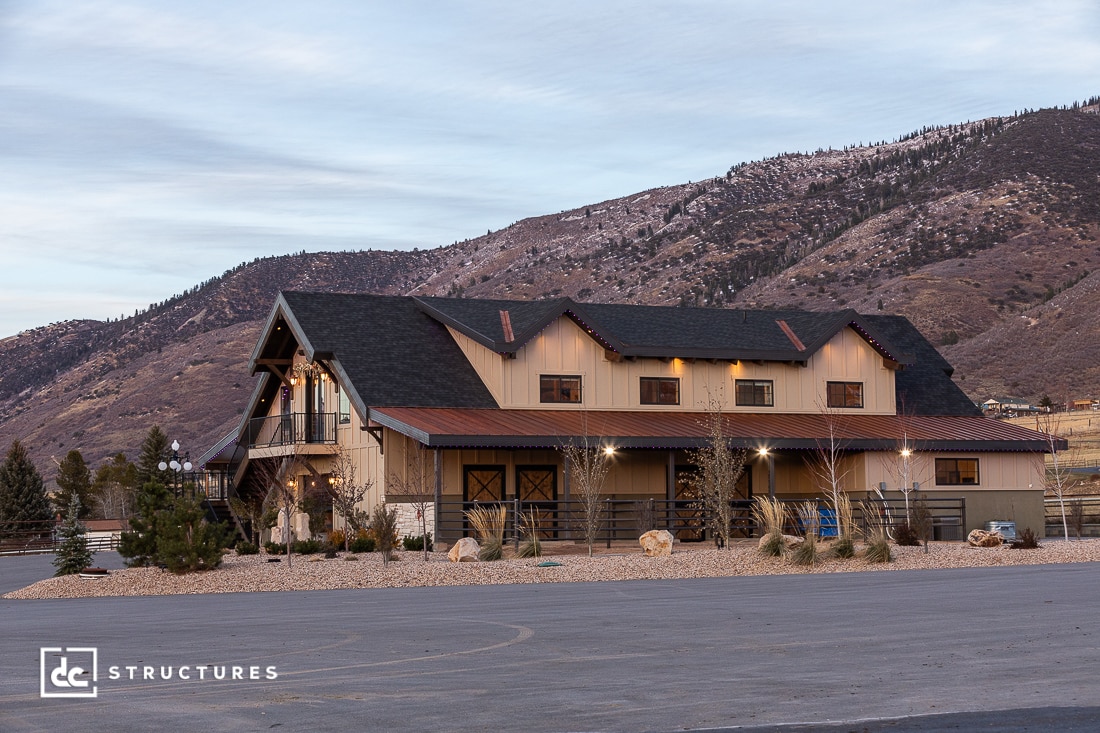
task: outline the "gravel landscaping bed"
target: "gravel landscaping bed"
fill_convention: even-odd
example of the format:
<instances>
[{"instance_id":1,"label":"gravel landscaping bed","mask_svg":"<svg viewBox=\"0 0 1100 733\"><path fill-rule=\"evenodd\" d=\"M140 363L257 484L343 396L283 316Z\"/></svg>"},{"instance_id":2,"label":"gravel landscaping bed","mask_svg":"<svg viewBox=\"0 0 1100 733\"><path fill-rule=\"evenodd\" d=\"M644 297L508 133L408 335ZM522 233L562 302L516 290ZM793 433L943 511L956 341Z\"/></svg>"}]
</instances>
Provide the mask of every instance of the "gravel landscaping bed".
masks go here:
<instances>
[{"instance_id":1,"label":"gravel landscaping bed","mask_svg":"<svg viewBox=\"0 0 1100 733\"><path fill-rule=\"evenodd\" d=\"M575 546L559 548L539 559L514 559L482 563L450 563L444 553L432 553L426 563L419 552L399 552L397 560L384 567L379 554L345 555L326 560L319 556L295 556L291 568L283 562L268 562L267 555L241 556L228 552L221 567L213 571L177 576L158 568L136 568L112 571L106 578L86 579L75 576L50 578L4 595L8 599L32 599L337 589L496 584L577 582L780 574L876 571L1089 562L1100 561L1100 538L1066 542L1048 538L1039 549L974 548L962 543L930 543L928 555L922 547L893 547L894 562L874 565L860 558L848 560L826 560L812 567L797 566L786 560L764 557L756 550L756 540L737 542L729 550L677 545L672 556L654 559L628 547L604 550L590 559ZM551 567L539 567L545 560L561 563Z\"/></svg>"}]
</instances>

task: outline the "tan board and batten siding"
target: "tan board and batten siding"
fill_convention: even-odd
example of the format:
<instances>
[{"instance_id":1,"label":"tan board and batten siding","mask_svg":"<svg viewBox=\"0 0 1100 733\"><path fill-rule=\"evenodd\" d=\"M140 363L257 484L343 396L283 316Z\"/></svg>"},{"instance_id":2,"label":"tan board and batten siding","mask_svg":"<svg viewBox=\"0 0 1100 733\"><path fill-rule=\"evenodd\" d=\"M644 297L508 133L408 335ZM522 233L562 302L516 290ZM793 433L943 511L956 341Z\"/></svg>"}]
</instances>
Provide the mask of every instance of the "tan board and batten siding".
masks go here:
<instances>
[{"instance_id":1,"label":"tan board and batten siding","mask_svg":"<svg viewBox=\"0 0 1100 733\"><path fill-rule=\"evenodd\" d=\"M675 377L681 380L681 405L644 405L646 411L705 411L711 397L721 400L724 412L820 413L825 403L825 386L828 381L862 382L864 386L864 407L845 410L861 414L896 414L893 372L885 367L881 356L853 329L842 329L823 348L809 357L807 366L767 363L763 364L649 359L615 362L606 359L604 349L570 319L558 318L516 353L516 359L506 359L454 329L448 329L498 403L505 409L578 409L576 404L547 405L539 402L539 375L582 375L582 409L595 410L641 409L639 383L640 377ZM771 407L739 407L734 404L734 380L773 380L775 405Z\"/></svg>"}]
</instances>

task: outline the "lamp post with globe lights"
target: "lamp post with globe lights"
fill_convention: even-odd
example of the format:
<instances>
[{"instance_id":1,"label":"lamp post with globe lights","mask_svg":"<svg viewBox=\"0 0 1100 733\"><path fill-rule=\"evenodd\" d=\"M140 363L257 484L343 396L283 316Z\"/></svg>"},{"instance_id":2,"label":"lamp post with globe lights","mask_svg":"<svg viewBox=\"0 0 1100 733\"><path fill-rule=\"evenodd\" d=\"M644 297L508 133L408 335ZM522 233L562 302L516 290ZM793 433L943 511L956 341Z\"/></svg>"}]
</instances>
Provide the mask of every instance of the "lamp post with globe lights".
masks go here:
<instances>
[{"instance_id":1,"label":"lamp post with globe lights","mask_svg":"<svg viewBox=\"0 0 1100 733\"><path fill-rule=\"evenodd\" d=\"M172 452L167 461L163 460L158 464L158 470L165 471L171 470L173 473L173 494L179 495L182 484L182 474L191 471L193 466L189 459L189 452L184 454L182 457L179 455L180 445L177 440L173 440L171 447Z\"/></svg>"}]
</instances>

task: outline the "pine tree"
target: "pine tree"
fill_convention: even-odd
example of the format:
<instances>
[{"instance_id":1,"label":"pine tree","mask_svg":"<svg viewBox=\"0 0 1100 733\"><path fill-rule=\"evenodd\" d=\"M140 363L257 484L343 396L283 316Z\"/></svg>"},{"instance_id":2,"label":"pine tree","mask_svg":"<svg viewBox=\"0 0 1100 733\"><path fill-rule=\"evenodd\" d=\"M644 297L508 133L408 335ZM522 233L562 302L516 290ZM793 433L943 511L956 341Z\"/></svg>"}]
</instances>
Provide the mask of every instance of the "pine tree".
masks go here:
<instances>
[{"instance_id":1,"label":"pine tree","mask_svg":"<svg viewBox=\"0 0 1100 733\"><path fill-rule=\"evenodd\" d=\"M200 500L180 497L174 501L171 509L162 513L157 538L156 558L159 564L176 574L214 569L220 565L229 533L224 524L207 522Z\"/></svg>"},{"instance_id":2,"label":"pine tree","mask_svg":"<svg viewBox=\"0 0 1100 733\"><path fill-rule=\"evenodd\" d=\"M143 486L137 495L133 514L129 518L130 531L123 532L120 539L119 553L126 559L128 567L147 566L157 562L158 537L160 530L164 523L164 516L171 507L171 495L164 484L151 480Z\"/></svg>"},{"instance_id":3,"label":"pine tree","mask_svg":"<svg viewBox=\"0 0 1100 733\"><path fill-rule=\"evenodd\" d=\"M91 510L91 473L80 451L75 449L68 452L59 465L56 480L58 490L54 497L54 503L59 512L66 512L72 501L73 497L77 497L80 510L80 518L87 518Z\"/></svg>"},{"instance_id":4,"label":"pine tree","mask_svg":"<svg viewBox=\"0 0 1100 733\"><path fill-rule=\"evenodd\" d=\"M137 471L138 485L143 486L152 481L164 484L168 483L167 472L160 471L158 465L168 453L169 441L166 434L155 424L148 432L142 443L141 452L137 462Z\"/></svg>"},{"instance_id":5,"label":"pine tree","mask_svg":"<svg viewBox=\"0 0 1100 733\"><path fill-rule=\"evenodd\" d=\"M69 575L79 573L85 568L91 565L93 554L89 548L84 524L80 520L81 501L75 493L68 504L66 518L60 529L61 543L57 551L53 564L57 569L55 576Z\"/></svg>"},{"instance_id":6,"label":"pine tree","mask_svg":"<svg viewBox=\"0 0 1100 733\"><path fill-rule=\"evenodd\" d=\"M0 467L0 529L7 525L8 530L33 531L46 531L50 527L53 517L49 501L44 490L42 477L30 459L25 448L19 441L15 440Z\"/></svg>"}]
</instances>

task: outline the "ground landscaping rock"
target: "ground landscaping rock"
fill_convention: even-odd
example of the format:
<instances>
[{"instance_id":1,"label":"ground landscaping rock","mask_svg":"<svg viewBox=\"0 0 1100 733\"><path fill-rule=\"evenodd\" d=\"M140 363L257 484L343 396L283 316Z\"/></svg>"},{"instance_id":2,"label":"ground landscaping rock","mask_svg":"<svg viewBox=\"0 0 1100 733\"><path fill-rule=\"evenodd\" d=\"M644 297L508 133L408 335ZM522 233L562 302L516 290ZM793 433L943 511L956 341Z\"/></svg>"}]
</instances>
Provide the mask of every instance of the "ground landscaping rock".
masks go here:
<instances>
[{"instance_id":1,"label":"ground landscaping rock","mask_svg":"<svg viewBox=\"0 0 1100 733\"><path fill-rule=\"evenodd\" d=\"M639 541L645 555L651 557L664 557L672 555L673 536L666 530L650 530L640 536Z\"/></svg>"},{"instance_id":2,"label":"ground landscaping rock","mask_svg":"<svg viewBox=\"0 0 1100 733\"><path fill-rule=\"evenodd\" d=\"M449 550L448 557L451 562L478 562L480 549L478 543L473 538L467 537L463 537Z\"/></svg>"},{"instance_id":3,"label":"ground landscaping rock","mask_svg":"<svg viewBox=\"0 0 1100 733\"><path fill-rule=\"evenodd\" d=\"M975 529L969 533L967 541L971 546L978 547L998 547L1003 544L1004 540L1003 536L998 532L992 532L980 529Z\"/></svg>"}]
</instances>

